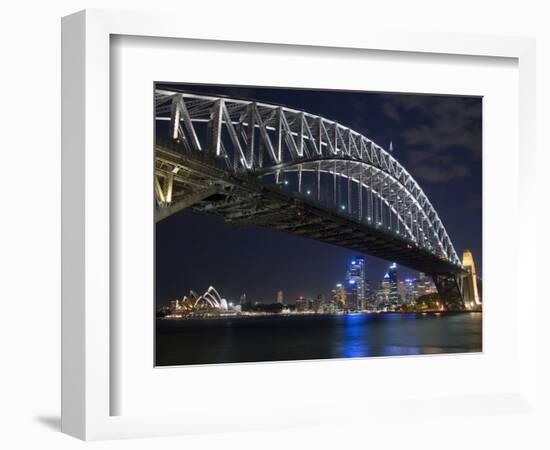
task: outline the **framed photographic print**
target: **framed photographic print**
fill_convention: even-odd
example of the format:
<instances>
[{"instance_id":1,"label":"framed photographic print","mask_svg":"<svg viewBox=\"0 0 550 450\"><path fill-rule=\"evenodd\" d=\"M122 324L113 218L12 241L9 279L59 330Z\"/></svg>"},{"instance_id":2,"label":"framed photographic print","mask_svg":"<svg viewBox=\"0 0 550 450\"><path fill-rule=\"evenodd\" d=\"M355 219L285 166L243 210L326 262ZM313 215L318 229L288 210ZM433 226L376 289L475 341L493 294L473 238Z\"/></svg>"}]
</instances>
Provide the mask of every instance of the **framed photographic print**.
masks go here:
<instances>
[{"instance_id":1,"label":"framed photographic print","mask_svg":"<svg viewBox=\"0 0 550 450\"><path fill-rule=\"evenodd\" d=\"M519 286L518 280L529 276L535 236L527 230L534 211L529 169L534 165L534 43L529 39L350 30L345 27L331 37L312 26L280 35L275 29L221 25L215 31L165 15L87 11L63 18L63 248L62 429L67 433L86 440L298 426L368 423L375 441L375 428L400 417L447 418L500 413L532 414L536 394L533 316L525 313L537 298L533 286Z\"/></svg>"},{"instance_id":2,"label":"framed photographic print","mask_svg":"<svg viewBox=\"0 0 550 450\"><path fill-rule=\"evenodd\" d=\"M326 90L155 83L155 289L156 305L155 364L159 366L469 352L482 351L481 233L482 201L482 98ZM442 221L433 204L439 205L446 217ZM449 233L462 243L457 252Z\"/></svg>"}]
</instances>

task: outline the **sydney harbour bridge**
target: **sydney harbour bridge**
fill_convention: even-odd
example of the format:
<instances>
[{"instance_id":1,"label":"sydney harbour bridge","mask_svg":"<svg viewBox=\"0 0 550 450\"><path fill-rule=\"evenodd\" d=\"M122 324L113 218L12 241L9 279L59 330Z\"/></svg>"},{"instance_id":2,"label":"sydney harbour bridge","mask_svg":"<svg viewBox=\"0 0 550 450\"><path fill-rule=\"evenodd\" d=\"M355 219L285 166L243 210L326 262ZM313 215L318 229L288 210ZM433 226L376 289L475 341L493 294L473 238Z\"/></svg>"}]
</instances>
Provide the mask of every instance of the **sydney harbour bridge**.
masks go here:
<instances>
[{"instance_id":1,"label":"sydney harbour bridge","mask_svg":"<svg viewBox=\"0 0 550 450\"><path fill-rule=\"evenodd\" d=\"M468 276L436 211L418 184L401 164L389 153L370 139L339 123L298 110L248 100L200 95L182 91L156 89L155 94L155 190L157 222L186 208L193 209L222 216L226 223L236 225L256 225L346 248L399 263L432 276L441 298L449 310L464 310L463 279Z\"/></svg>"}]
</instances>

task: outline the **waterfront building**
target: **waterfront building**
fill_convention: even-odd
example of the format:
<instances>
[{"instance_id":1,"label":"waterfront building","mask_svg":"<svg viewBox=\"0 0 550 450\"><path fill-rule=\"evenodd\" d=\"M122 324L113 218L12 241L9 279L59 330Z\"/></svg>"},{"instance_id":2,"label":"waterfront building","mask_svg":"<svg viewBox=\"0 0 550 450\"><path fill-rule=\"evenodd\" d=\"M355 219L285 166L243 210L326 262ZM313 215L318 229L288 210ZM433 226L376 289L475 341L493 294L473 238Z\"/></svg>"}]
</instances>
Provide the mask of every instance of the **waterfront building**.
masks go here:
<instances>
[{"instance_id":1,"label":"waterfront building","mask_svg":"<svg viewBox=\"0 0 550 450\"><path fill-rule=\"evenodd\" d=\"M395 262L390 265L388 270L387 275L389 275L388 282L389 280L389 292L388 299L389 303L393 306L399 305L401 303L400 298L398 285L397 274L397 266Z\"/></svg>"},{"instance_id":2,"label":"waterfront building","mask_svg":"<svg viewBox=\"0 0 550 450\"><path fill-rule=\"evenodd\" d=\"M279 290L277 293L276 299L276 303L280 304L284 304L284 295L282 290Z\"/></svg>"},{"instance_id":3,"label":"waterfront building","mask_svg":"<svg viewBox=\"0 0 550 450\"><path fill-rule=\"evenodd\" d=\"M373 292L371 288L371 285L369 280L365 278L364 299L365 297L365 309L367 309L371 306L373 297Z\"/></svg>"},{"instance_id":4,"label":"waterfront building","mask_svg":"<svg viewBox=\"0 0 550 450\"><path fill-rule=\"evenodd\" d=\"M377 289L372 289L370 284L367 280L366 285L365 302L366 304L365 309L371 311L377 311L378 309L377 293Z\"/></svg>"},{"instance_id":5,"label":"waterfront building","mask_svg":"<svg viewBox=\"0 0 550 450\"><path fill-rule=\"evenodd\" d=\"M307 311L309 308L309 303L307 299L303 296L301 296L296 298L295 303L296 311L301 311L299 312Z\"/></svg>"},{"instance_id":6,"label":"waterfront building","mask_svg":"<svg viewBox=\"0 0 550 450\"><path fill-rule=\"evenodd\" d=\"M379 296L380 302L383 306L385 306L389 305L390 301L389 302L390 292L390 277L389 273L385 273L385 274L380 284Z\"/></svg>"},{"instance_id":7,"label":"waterfront building","mask_svg":"<svg viewBox=\"0 0 550 450\"><path fill-rule=\"evenodd\" d=\"M312 307L315 312L323 311L325 303L325 299L323 294L318 294L316 298L313 302L313 303Z\"/></svg>"},{"instance_id":8,"label":"waterfront building","mask_svg":"<svg viewBox=\"0 0 550 450\"><path fill-rule=\"evenodd\" d=\"M361 255L352 260L346 275L346 305L348 310L359 311L365 308L366 291L365 268L365 259Z\"/></svg>"},{"instance_id":9,"label":"waterfront building","mask_svg":"<svg viewBox=\"0 0 550 450\"><path fill-rule=\"evenodd\" d=\"M180 310L181 309L180 300L178 299L173 300L169 301L169 308L170 314L177 314Z\"/></svg>"},{"instance_id":10,"label":"waterfront building","mask_svg":"<svg viewBox=\"0 0 550 450\"><path fill-rule=\"evenodd\" d=\"M347 301L346 291L344 287L341 283L337 283L335 288L332 292L333 296L333 301L336 309L338 310L342 310L346 308L346 299Z\"/></svg>"},{"instance_id":11,"label":"waterfront building","mask_svg":"<svg viewBox=\"0 0 550 450\"><path fill-rule=\"evenodd\" d=\"M389 301L388 303L389 287L389 282L385 279L380 282L380 286L376 291L374 296L375 310L380 311L384 311L388 309Z\"/></svg>"},{"instance_id":12,"label":"waterfront building","mask_svg":"<svg viewBox=\"0 0 550 450\"><path fill-rule=\"evenodd\" d=\"M417 297L415 279L407 278L403 281L402 295L404 304L410 304L414 302Z\"/></svg>"},{"instance_id":13,"label":"waterfront building","mask_svg":"<svg viewBox=\"0 0 550 450\"><path fill-rule=\"evenodd\" d=\"M323 303L323 312L335 313L338 309L338 299L336 294L337 290L336 288L332 290L331 294Z\"/></svg>"},{"instance_id":14,"label":"waterfront building","mask_svg":"<svg viewBox=\"0 0 550 450\"><path fill-rule=\"evenodd\" d=\"M183 299L176 299L169 302L167 309L168 314L177 317L187 316L195 314L214 313L221 313L225 314L229 309L229 305L226 299L221 297L217 290L211 285L202 295L198 295L195 291L191 290L188 295L184 296Z\"/></svg>"},{"instance_id":15,"label":"waterfront building","mask_svg":"<svg viewBox=\"0 0 550 450\"><path fill-rule=\"evenodd\" d=\"M398 283L398 291L400 305L405 303L405 283L403 280L399 280Z\"/></svg>"}]
</instances>

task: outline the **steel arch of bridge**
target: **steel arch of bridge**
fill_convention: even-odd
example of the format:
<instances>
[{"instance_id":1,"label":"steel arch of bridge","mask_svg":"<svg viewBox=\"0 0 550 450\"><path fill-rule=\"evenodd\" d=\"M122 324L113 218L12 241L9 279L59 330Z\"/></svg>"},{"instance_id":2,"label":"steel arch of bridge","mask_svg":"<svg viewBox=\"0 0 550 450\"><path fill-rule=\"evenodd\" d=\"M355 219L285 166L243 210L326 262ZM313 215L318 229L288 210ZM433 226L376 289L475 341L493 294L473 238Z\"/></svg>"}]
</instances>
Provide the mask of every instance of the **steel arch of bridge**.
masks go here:
<instances>
[{"instance_id":1,"label":"steel arch of bridge","mask_svg":"<svg viewBox=\"0 0 550 450\"><path fill-rule=\"evenodd\" d=\"M155 90L157 130L157 142L165 142L166 147L173 149L186 161L197 161L214 168L220 173L245 174L304 197L306 201L331 206L340 214L384 231L459 268L462 264L435 209L416 181L395 158L369 138L336 122L303 111L247 100L208 96L176 91ZM169 158L156 158L156 191L157 205L161 210L181 201L184 205L192 203L182 197L201 199L201 191L209 193L208 185L216 185L215 177L206 182L185 175L186 168L173 163ZM190 181L191 190L182 190L178 199L177 186L189 188Z\"/></svg>"}]
</instances>

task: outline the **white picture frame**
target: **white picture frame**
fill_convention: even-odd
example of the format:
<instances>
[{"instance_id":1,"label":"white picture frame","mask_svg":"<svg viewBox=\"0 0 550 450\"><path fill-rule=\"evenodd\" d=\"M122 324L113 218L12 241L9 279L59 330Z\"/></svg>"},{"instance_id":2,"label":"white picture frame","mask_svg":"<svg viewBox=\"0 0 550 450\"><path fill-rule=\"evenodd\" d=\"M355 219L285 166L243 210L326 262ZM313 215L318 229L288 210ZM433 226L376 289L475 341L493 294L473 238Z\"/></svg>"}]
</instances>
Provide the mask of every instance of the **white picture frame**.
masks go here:
<instances>
[{"instance_id":1,"label":"white picture frame","mask_svg":"<svg viewBox=\"0 0 550 450\"><path fill-rule=\"evenodd\" d=\"M179 19L165 15L92 10L79 12L63 19L62 114L62 370L62 429L65 433L88 440L262 428L261 422L240 423L236 420L224 421L223 415L208 417L185 414L132 414L112 415L111 398L115 387L111 378L111 334L115 332L110 317L111 282L110 277L111 239L110 182L113 176L110 167L110 39L114 35L293 45L332 48L435 54L511 58L517 60L519 81L518 115L520 177L517 192L524 200L517 207L525 223L518 223L520 240L513 245L519 261L531 261L530 265L519 264L517 277L527 276L532 267L536 246L534 233L527 232L529 223L535 223L535 187L528 175L535 166L535 45L533 39L428 33L424 34L348 30L330 36L315 27L270 34L259 26L244 28L225 26L208 29L190 20L183 28ZM469 406L483 404L482 410L488 414L499 412L502 406L518 413L536 412L536 330L533 315L517 311L520 368L517 383L508 391L484 397L480 394L464 398L409 399L408 409L415 412L427 400L441 410L442 417L451 414L468 415ZM331 422L336 417L351 417L357 414L375 414L377 409L392 417L400 414L392 411L392 399L385 402L333 405L330 413L315 415L316 405L304 405L300 408L279 406L280 412L270 426L305 425ZM536 307L536 293L533 289L525 299L524 310L533 312Z\"/></svg>"}]
</instances>

